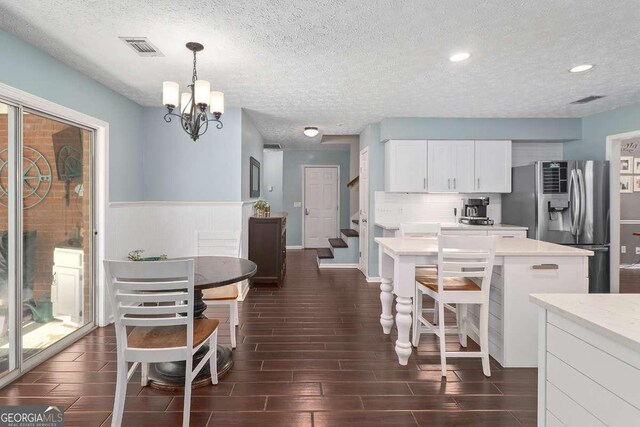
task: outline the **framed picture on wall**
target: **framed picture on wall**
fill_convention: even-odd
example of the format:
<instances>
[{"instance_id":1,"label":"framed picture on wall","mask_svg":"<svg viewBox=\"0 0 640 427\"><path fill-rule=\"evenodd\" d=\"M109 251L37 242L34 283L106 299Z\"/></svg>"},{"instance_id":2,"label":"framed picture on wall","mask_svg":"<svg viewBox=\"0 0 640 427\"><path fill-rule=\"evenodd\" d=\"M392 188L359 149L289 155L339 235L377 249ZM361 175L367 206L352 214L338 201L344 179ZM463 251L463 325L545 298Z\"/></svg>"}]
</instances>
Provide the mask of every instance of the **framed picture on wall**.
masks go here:
<instances>
[{"instance_id":1,"label":"framed picture on wall","mask_svg":"<svg viewBox=\"0 0 640 427\"><path fill-rule=\"evenodd\" d=\"M634 171L634 158L630 156L621 156L620 159L620 173L625 174L632 174Z\"/></svg>"},{"instance_id":2,"label":"framed picture on wall","mask_svg":"<svg viewBox=\"0 0 640 427\"><path fill-rule=\"evenodd\" d=\"M260 197L260 162L256 159L250 156L250 197L255 198Z\"/></svg>"},{"instance_id":3,"label":"framed picture on wall","mask_svg":"<svg viewBox=\"0 0 640 427\"><path fill-rule=\"evenodd\" d=\"M636 173L640 174L640 157L634 157L634 173Z\"/></svg>"},{"instance_id":4,"label":"framed picture on wall","mask_svg":"<svg viewBox=\"0 0 640 427\"><path fill-rule=\"evenodd\" d=\"M636 192L640 192L640 175L635 175L633 181L633 191Z\"/></svg>"},{"instance_id":5,"label":"framed picture on wall","mask_svg":"<svg viewBox=\"0 0 640 427\"><path fill-rule=\"evenodd\" d=\"M620 192L623 193L632 193L633 191L633 186L632 188L633 183L632 179L633 177L629 175L625 176L620 176Z\"/></svg>"}]
</instances>

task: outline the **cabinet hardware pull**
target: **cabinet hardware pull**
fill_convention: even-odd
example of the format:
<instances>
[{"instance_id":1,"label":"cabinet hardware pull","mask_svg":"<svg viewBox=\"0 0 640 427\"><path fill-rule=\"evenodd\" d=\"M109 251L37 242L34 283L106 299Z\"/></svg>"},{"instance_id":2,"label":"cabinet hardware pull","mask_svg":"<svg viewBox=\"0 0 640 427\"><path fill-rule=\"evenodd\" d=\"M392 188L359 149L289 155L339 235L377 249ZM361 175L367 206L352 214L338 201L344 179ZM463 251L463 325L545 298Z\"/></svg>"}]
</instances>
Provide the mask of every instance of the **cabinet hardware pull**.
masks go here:
<instances>
[{"instance_id":1,"label":"cabinet hardware pull","mask_svg":"<svg viewBox=\"0 0 640 427\"><path fill-rule=\"evenodd\" d=\"M477 188L479 191L480 187L480 178L477 178Z\"/></svg>"},{"instance_id":2,"label":"cabinet hardware pull","mask_svg":"<svg viewBox=\"0 0 640 427\"><path fill-rule=\"evenodd\" d=\"M540 264L538 265L534 265L531 267L535 270L556 270L559 268L558 264Z\"/></svg>"},{"instance_id":3,"label":"cabinet hardware pull","mask_svg":"<svg viewBox=\"0 0 640 427\"><path fill-rule=\"evenodd\" d=\"M453 188L456 189L456 178L453 178Z\"/></svg>"},{"instance_id":4,"label":"cabinet hardware pull","mask_svg":"<svg viewBox=\"0 0 640 427\"><path fill-rule=\"evenodd\" d=\"M423 188L426 189L426 178L423 178Z\"/></svg>"},{"instance_id":5,"label":"cabinet hardware pull","mask_svg":"<svg viewBox=\"0 0 640 427\"><path fill-rule=\"evenodd\" d=\"M451 180L452 179L448 178L448 189L452 188L451 187Z\"/></svg>"}]
</instances>

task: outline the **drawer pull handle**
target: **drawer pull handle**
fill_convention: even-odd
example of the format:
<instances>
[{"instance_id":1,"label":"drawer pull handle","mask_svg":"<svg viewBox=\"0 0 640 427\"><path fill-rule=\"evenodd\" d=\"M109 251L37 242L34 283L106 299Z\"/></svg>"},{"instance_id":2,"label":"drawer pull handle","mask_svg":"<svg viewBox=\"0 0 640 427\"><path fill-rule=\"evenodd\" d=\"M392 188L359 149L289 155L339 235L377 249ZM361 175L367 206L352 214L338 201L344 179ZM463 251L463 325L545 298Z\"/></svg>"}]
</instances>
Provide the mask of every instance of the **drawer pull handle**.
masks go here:
<instances>
[{"instance_id":1,"label":"drawer pull handle","mask_svg":"<svg viewBox=\"0 0 640 427\"><path fill-rule=\"evenodd\" d=\"M556 270L560 267L556 264L537 264L539 265L534 265L531 267L535 270Z\"/></svg>"}]
</instances>

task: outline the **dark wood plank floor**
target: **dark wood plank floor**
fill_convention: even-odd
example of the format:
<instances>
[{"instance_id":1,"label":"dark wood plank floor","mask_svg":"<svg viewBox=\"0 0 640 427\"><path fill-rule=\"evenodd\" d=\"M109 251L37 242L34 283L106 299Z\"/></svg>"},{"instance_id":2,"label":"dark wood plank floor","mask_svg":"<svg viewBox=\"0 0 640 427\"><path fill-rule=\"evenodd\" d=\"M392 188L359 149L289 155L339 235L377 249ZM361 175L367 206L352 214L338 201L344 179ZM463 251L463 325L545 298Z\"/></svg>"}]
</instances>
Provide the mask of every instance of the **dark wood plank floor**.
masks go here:
<instances>
[{"instance_id":1,"label":"dark wood plank floor","mask_svg":"<svg viewBox=\"0 0 640 427\"><path fill-rule=\"evenodd\" d=\"M479 359L450 359L447 381L441 380L438 347L434 339L426 335L406 367L399 366L393 347L394 336L383 335L379 322L380 306L378 284L368 284L356 270L317 270L314 251L289 251L288 272L282 288L268 287L253 288L241 308L238 348L234 353L235 367L218 385L195 390L192 401L191 425L196 426L277 426L281 427L334 426L534 426L536 414L536 369L502 369L493 361L491 379L484 378ZM66 426L109 426L115 386L115 339L113 328L101 328L0 391L0 404L56 404L66 407ZM137 373L129 384L124 426L180 426L183 397L175 394L140 387ZM221 341L228 344L228 323L220 329ZM208 316L228 320L221 310L207 311ZM452 350L459 348L452 336L448 344Z\"/></svg>"}]
</instances>

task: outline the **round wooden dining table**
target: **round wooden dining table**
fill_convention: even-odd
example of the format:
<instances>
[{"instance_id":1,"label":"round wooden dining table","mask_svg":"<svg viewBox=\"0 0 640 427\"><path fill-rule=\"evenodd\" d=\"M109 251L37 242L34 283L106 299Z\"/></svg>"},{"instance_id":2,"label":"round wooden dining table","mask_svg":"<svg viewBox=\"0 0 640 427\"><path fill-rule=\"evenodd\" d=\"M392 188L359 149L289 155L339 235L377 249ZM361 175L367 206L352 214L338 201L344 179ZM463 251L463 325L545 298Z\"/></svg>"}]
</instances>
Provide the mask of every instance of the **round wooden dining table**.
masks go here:
<instances>
[{"instance_id":1,"label":"round wooden dining table","mask_svg":"<svg viewBox=\"0 0 640 427\"><path fill-rule=\"evenodd\" d=\"M207 318L204 314L207 306L203 299L202 290L237 283L250 278L256 273L257 267L254 262L240 258L216 256L197 256L177 259L194 259L194 319L200 319ZM149 385L156 389L169 390L176 390L184 388L185 376L185 361L154 363L149 368ZM232 351L230 347L218 345L217 352L217 365L218 377L224 376L233 366ZM205 364L192 383L193 389L211 384L209 364ZM197 366L209 349L208 344L204 344L194 355L193 366Z\"/></svg>"}]
</instances>

